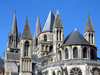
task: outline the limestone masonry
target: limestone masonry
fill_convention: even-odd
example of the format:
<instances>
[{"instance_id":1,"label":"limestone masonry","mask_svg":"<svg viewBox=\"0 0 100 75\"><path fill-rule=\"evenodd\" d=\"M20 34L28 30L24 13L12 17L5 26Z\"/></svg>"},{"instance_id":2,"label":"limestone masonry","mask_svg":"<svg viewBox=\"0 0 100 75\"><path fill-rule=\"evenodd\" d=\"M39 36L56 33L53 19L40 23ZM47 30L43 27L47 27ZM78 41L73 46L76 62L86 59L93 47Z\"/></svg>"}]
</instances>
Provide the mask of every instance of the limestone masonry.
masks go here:
<instances>
[{"instance_id":1,"label":"limestone masonry","mask_svg":"<svg viewBox=\"0 0 100 75\"><path fill-rule=\"evenodd\" d=\"M50 11L46 20L42 28L41 30L41 28L39 19L39 15L38 14L36 25L34 36L33 38L31 32L29 25L27 16L25 22L22 34L18 33L17 26L16 16L16 12L15 11L14 16L11 30L8 35L7 42L7 47L4 53L4 59L0 58L0 75L100 75L100 58L97 57L97 48L95 44L95 30L91 21L89 14L88 14L84 31L84 38L77 29L74 30L68 35L64 38L63 35L63 24L60 17L59 12L57 9L56 16L54 16L51 10Z\"/></svg>"}]
</instances>

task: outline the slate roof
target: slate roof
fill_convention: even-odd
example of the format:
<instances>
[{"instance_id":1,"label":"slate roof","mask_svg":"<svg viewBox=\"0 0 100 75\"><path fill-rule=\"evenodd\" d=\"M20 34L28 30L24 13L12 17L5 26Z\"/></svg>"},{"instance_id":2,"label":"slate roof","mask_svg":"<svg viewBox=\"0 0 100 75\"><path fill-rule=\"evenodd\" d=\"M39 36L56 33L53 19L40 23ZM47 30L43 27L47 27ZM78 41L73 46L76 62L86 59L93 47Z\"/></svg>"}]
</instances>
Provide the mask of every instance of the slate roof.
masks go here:
<instances>
[{"instance_id":1,"label":"slate roof","mask_svg":"<svg viewBox=\"0 0 100 75\"><path fill-rule=\"evenodd\" d=\"M68 45L79 44L83 44L90 45L88 41L75 29L76 30L72 31L67 37L66 36L63 42L63 45Z\"/></svg>"},{"instance_id":2,"label":"slate roof","mask_svg":"<svg viewBox=\"0 0 100 75\"><path fill-rule=\"evenodd\" d=\"M58 27L63 28L63 26L59 13L59 11L57 9L56 16L54 22L53 28L60 28Z\"/></svg>"},{"instance_id":3,"label":"slate roof","mask_svg":"<svg viewBox=\"0 0 100 75\"><path fill-rule=\"evenodd\" d=\"M11 73L11 75L19 75L19 73Z\"/></svg>"},{"instance_id":4,"label":"slate roof","mask_svg":"<svg viewBox=\"0 0 100 75\"><path fill-rule=\"evenodd\" d=\"M4 59L0 58L0 68L4 68Z\"/></svg>"},{"instance_id":5,"label":"slate roof","mask_svg":"<svg viewBox=\"0 0 100 75\"><path fill-rule=\"evenodd\" d=\"M24 27L22 34L22 38L21 36L22 39L27 39L32 40L32 36L29 25L27 17L26 18L26 19Z\"/></svg>"},{"instance_id":6,"label":"slate roof","mask_svg":"<svg viewBox=\"0 0 100 75\"><path fill-rule=\"evenodd\" d=\"M15 10L14 15L12 26L10 33L13 35L17 35L18 34L17 29L17 23L16 16L16 12Z\"/></svg>"},{"instance_id":7,"label":"slate roof","mask_svg":"<svg viewBox=\"0 0 100 75\"><path fill-rule=\"evenodd\" d=\"M32 54L32 57L33 61L38 61L38 55L36 54Z\"/></svg>"},{"instance_id":8,"label":"slate roof","mask_svg":"<svg viewBox=\"0 0 100 75\"><path fill-rule=\"evenodd\" d=\"M7 59L14 60L20 60L20 53L7 52ZM32 58L33 60L31 61L38 61L38 55L36 54L32 54Z\"/></svg>"},{"instance_id":9,"label":"slate roof","mask_svg":"<svg viewBox=\"0 0 100 75\"><path fill-rule=\"evenodd\" d=\"M36 25L34 36L34 40L37 38L41 31L40 23L39 18L39 13L38 15Z\"/></svg>"},{"instance_id":10,"label":"slate roof","mask_svg":"<svg viewBox=\"0 0 100 75\"><path fill-rule=\"evenodd\" d=\"M53 27L54 20L55 18L51 10L50 10L49 14L45 22L41 32L43 32L52 31Z\"/></svg>"},{"instance_id":11,"label":"slate roof","mask_svg":"<svg viewBox=\"0 0 100 75\"><path fill-rule=\"evenodd\" d=\"M84 32L84 33L87 32L95 32L92 22L90 18L89 13L88 14L85 27Z\"/></svg>"},{"instance_id":12,"label":"slate roof","mask_svg":"<svg viewBox=\"0 0 100 75\"><path fill-rule=\"evenodd\" d=\"M20 53L7 52L7 59L14 60L19 60L20 58Z\"/></svg>"}]
</instances>

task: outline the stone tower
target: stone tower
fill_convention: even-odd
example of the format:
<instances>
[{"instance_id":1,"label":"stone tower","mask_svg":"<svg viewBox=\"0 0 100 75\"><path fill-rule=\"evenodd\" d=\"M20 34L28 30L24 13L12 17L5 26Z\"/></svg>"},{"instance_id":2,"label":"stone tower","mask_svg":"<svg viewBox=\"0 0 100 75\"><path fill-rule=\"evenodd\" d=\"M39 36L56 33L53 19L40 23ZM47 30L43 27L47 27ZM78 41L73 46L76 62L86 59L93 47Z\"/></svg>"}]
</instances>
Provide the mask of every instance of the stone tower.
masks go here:
<instances>
[{"instance_id":1,"label":"stone tower","mask_svg":"<svg viewBox=\"0 0 100 75\"><path fill-rule=\"evenodd\" d=\"M20 75L32 75L32 61L31 63L32 59L31 61L32 56L31 58L32 43L32 37L29 25L27 17L26 18L26 19L24 27L21 38L21 45L20 52L21 50L20 55Z\"/></svg>"},{"instance_id":2,"label":"stone tower","mask_svg":"<svg viewBox=\"0 0 100 75\"><path fill-rule=\"evenodd\" d=\"M54 52L56 55L57 56L57 48L58 48L62 45L63 39L63 26L59 13L59 11L57 9L56 15L53 26L53 48ZM55 59L56 57L54 57L54 61ZM56 59L56 61L57 61L57 60Z\"/></svg>"},{"instance_id":3,"label":"stone tower","mask_svg":"<svg viewBox=\"0 0 100 75\"><path fill-rule=\"evenodd\" d=\"M18 41L18 37L17 24L16 16L16 12L15 10L14 15L12 26L10 33L8 35L7 44L7 48L17 48Z\"/></svg>"},{"instance_id":4,"label":"stone tower","mask_svg":"<svg viewBox=\"0 0 100 75\"><path fill-rule=\"evenodd\" d=\"M92 23L90 18L89 13L88 14L85 27L84 32L84 36L87 41L92 45L95 45L95 31Z\"/></svg>"}]
</instances>

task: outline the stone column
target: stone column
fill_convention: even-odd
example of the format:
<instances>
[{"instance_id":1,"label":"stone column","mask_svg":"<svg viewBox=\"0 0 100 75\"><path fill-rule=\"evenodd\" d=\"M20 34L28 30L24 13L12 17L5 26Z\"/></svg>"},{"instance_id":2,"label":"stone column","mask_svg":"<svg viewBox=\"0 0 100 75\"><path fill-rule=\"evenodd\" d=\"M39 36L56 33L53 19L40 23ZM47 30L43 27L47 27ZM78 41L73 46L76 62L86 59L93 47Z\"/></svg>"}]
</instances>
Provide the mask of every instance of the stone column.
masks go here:
<instances>
[{"instance_id":1,"label":"stone column","mask_svg":"<svg viewBox=\"0 0 100 75\"><path fill-rule=\"evenodd\" d=\"M60 29L58 29L58 41L60 41L60 35L61 37L60 33Z\"/></svg>"},{"instance_id":2,"label":"stone column","mask_svg":"<svg viewBox=\"0 0 100 75\"><path fill-rule=\"evenodd\" d=\"M63 29L61 29L61 41L63 41Z\"/></svg>"},{"instance_id":3,"label":"stone column","mask_svg":"<svg viewBox=\"0 0 100 75\"><path fill-rule=\"evenodd\" d=\"M89 43L89 33L87 33L87 40Z\"/></svg>"},{"instance_id":4,"label":"stone column","mask_svg":"<svg viewBox=\"0 0 100 75\"><path fill-rule=\"evenodd\" d=\"M95 45L95 36L93 32L93 45Z\"/></svg>"},{"instance_id":5,"label":"stone column","mask_svg":"<svg viewBox=\"0 0 100 75\"><path fill-rule=\"evenodd\" d=\"M55 40L53 41L57 41L57 29L55 29L55 34L54 38Z\"/></svg>"},{"instance_id":6,"label":"stone column","mask_svg":"<svg viewBox=\"0 0 100 75\"><path fill-rule=\"evenodd\" d=\"M92 44L92 33L90 33L90 44Z\"/></svg>"},{"instance_id":7,"label":"stone column","mask_svg":"<svg viewBox=\"0 0 100 75\"><path fill-rule=\"evenodd\" d=\"M81 45L80 47L80 59L84 58L83 57L83 50Z\"/></svg>"},{"instance_id":8,"label":"stone column","mask_svg":"<svg viewBox=\"0 0 100 75\"><path fill-rule=\"evenodd\" d=\"M69 59L72 59L72 52L73 52L71 47L70 46L68 50L69 54Z\"/></svg>"},{"instance_id":9,"label":"stone column","mask_svg":"<svg viewBox=\"0 0 100 75\"><path fill-rule=\"evenodd\" d=\"M21 44L22 42L21 46L22 44L21 48L22 46L21 53L21 57L24 57L24 40L22 40Z\"/></svg>"}]
</instances>

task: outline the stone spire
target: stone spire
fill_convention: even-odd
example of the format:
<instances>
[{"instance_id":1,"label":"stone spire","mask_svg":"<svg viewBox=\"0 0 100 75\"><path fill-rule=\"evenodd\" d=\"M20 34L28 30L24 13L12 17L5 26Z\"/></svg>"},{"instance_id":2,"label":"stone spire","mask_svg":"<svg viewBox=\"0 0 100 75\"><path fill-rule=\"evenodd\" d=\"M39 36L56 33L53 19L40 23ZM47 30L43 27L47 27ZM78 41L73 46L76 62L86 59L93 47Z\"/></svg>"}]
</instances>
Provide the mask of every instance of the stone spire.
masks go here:
<instances>
[{"instance_id":1,"label":"stone spire","mask_svg":"<svg viewBox=\"0 0 100 75\"><path fill-rule=\"evenodd\" d=\"M89 13L88 14L85 27L84 32L84 33L87 32L95 32L93 25L90 18Z\"/></svg>"},{"instance_id":2,"label":"stone spire","mask_svg":"<svg viewBox=\"0 0 100 75\"><path fill-rule=\"evenodd\" d=\"M43 27L41 32L43 32L52 31L53 27L54 20L55 18L51 10L50 11L46 20Z\"/></svg>"},{"instance_id":3,"label":"stone spire","mask_svg":"<svg viewBox=\"0 0 100 75\"><path fill-rule=\"evenodd\" d=\"M13 20L12 27L10 32L11 34L16 36L18 34L17 30L17 26L16 13L16 9L14 12L14 16Z\"/></svg>"},{"instance_id":4,"label":"stone spire","mask_svg":"<svg viewBox=\"0 0 100 75\"><path fill-rule=\"evenodd\" d=\"M21 39L25 39L32 40L32 36L29 25L27 16L26 19L24 27L22 34Z\"/></svg>"},{"instance_id":5,"label":"stone spire","mask_svg":"<svg viewBox=\"0 0 100 75\"><path fill-rule=\"evenodd\" d=\"M37 38L41 31L40 20L39 19L39 15L38 13L37 19L35 31L34 36L34 40Z\"/></svg>"},{"instance_id":6,"label":"stone spire","mask_svg":"<svg viewBox=\"0 0 100 75\"><path fill-rule=\"evenodd\" d=\"M63 26L59 13L58 9L57 8L56 16L54 22L53 28L63 28Z\"/></svg>"}]
</instances>

